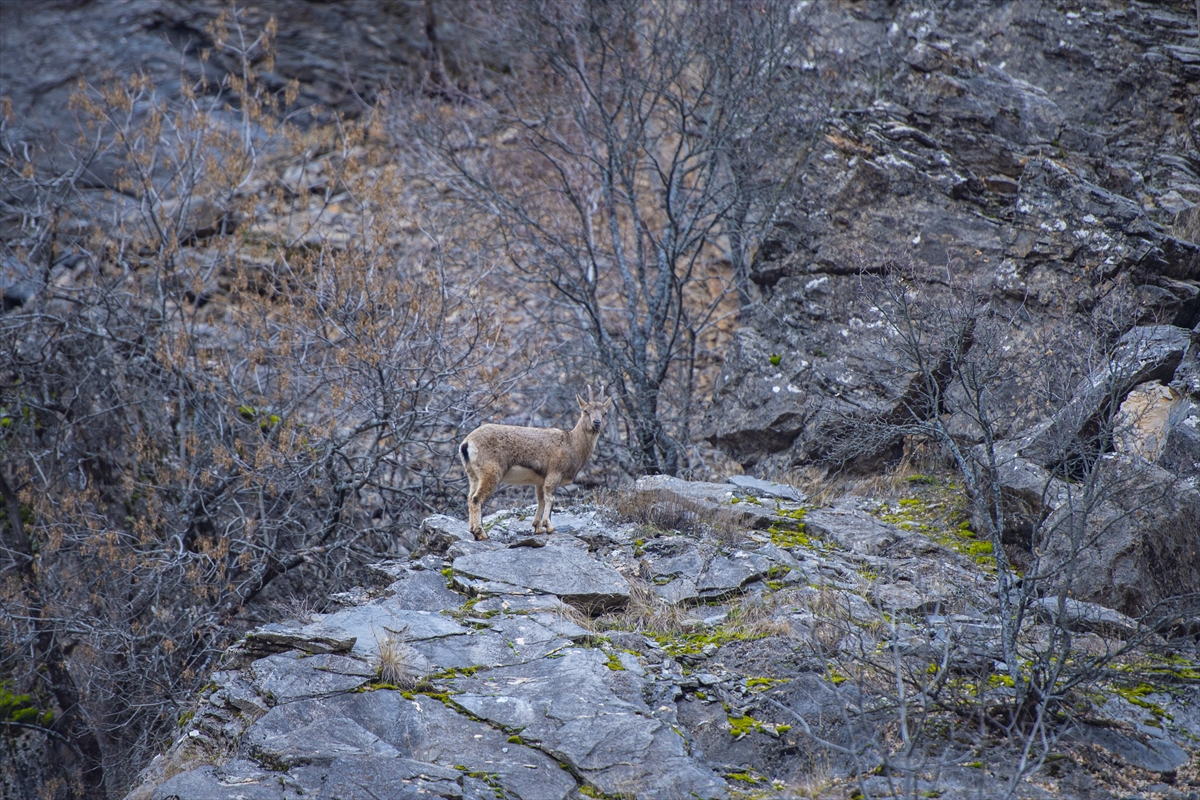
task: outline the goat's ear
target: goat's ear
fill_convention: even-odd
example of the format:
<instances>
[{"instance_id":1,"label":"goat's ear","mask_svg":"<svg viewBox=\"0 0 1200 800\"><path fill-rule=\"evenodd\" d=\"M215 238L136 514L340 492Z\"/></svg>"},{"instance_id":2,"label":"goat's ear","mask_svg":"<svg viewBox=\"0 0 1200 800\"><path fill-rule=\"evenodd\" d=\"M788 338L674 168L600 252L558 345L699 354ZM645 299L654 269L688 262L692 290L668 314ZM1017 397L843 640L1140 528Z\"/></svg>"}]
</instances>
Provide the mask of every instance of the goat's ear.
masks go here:
<instances>
[{"instance_id":1,"label":"goat's ear","mask_svg":"<svg viewBox=\"0 0 1200 800\"><path fill-rule=\"evenodd\" d=\"M581 396L577 394L577 401L581 409L586 408L587 403Z\"/></svg>"},{"instance_id":2,"label":"goat's ear","mask_svg":"<svg viewBox=\"0 0 1200 800\"><path fill-rule=\"evenodd\" d=\"M610 396L605 399L603 407L602 412L607 412L611 407L613 403L613 398Z\"/></svg>"}]
</instances>

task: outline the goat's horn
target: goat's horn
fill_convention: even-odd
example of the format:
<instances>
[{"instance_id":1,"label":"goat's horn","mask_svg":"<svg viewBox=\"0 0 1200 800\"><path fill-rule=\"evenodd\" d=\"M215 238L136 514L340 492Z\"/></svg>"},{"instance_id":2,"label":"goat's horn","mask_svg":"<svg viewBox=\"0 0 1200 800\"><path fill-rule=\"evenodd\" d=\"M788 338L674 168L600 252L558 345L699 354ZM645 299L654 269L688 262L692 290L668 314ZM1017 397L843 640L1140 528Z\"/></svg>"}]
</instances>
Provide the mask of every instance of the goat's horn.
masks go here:
<instances>
[{"instance_id":1,"label":"goat's horn","mask_svg":"<svg viewBox=\"0 0 1200 800\"><path fill-rule=\"evenodd\" d=\"M591 387L590 382L587 386L588 394L588 402L594 402L592 385Z\"/></svg>"}]
</instances>

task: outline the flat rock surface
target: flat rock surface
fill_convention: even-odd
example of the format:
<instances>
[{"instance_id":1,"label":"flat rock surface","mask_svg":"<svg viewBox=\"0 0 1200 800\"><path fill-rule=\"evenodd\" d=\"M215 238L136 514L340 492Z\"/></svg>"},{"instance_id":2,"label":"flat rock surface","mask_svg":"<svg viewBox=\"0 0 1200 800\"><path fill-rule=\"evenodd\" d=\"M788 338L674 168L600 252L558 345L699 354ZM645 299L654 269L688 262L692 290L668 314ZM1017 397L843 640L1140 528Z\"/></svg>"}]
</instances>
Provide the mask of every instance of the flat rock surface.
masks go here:
<instances>
[{"instance_id":1,"label":"flat rock surface","mask_svg":"<svg viewBox=\"0 0 1200 800\"><path fill-rule=\"evenodd\" d=\"M451 565L454 571L470 577L504 583L534 591L556 595L566 602L588 612L623 606L629 599L629 585L626 579L615 570L602 564L578 548L548 545L541 548L522 548L481 553L456 558Z\"/></svg>"},{"instance_id":2,"label":"flat rock surface","mask_svg":"<svg viewBox=\"0 0 1200 800\"><path fill-rule=\"evenodd\" d=\"M823 538L853 552L866 555L882 555L890 545L908 537L906 533L891 525L882 522L859 509L852 502L840 502L832 506L809 512L803 519L807 533Z\"/></svg>"},{"instance_id":3,"label":"flat rock surface","mask_svg":"<svg viewBox=\"0 0 1200 800\"><path fill-rule=\"evenodd\" d=\"M522 738L539 743L539 747L567 764L601 792L614 795L633 785L640 787L639 796L654 797L680 796L724 797L724 782L709 769L700 767L689 757L684 737L655 717L640 695L619 684L624 670L614 671L601 651L573 649L565 652L559 660L543 661L522 670L500 669L481 676L455 680L455 702L478 717L508 729L520 729Z\"/></svg>"},{"instance_id":4,"label":"flat rock surface","mask_svg":"<svg viewBox=\"0 0 1200 800\"><path fill-rule=\"evenodd\" d=\"M735 592L751 581L766 577L772 562L763 556L738 550L728 556L719 556L712 559L697 582L697 590L703 599L723 597Z\"/></svg>"}]
</instances>

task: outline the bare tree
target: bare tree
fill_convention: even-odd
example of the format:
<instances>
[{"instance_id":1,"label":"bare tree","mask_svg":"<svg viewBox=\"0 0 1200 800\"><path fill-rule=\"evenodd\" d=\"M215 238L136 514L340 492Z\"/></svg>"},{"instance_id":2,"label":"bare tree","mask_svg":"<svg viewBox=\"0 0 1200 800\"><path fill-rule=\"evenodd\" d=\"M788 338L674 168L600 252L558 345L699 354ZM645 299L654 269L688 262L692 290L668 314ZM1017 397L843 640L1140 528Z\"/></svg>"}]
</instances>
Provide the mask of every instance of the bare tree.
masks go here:
<instances>
[{"instance_id":1,"label":"bare tree","mask_svg":"<svg viewBox=\"0 0 1200 800\"><path fill-rule=\"evenodd\" d=\"M168 103L145 79L81 89L75 100L87 138L70 170L48 174L32 148L3 139L5 258L38 267L38 290L0 317L0 587L0 675L51 708L54 718L42 726L64 747L61 764L82 778L68 793L91 798L120 794L174 728L194 689L231 637L272 614L266 604L298 583L317 596L353 577L364 561L392 548L395 529L448 502L459 475L453 447L481 409L509 387L523 356L497 322L471 299L468 275L485 276L488 264L442 236L449 220L397 213L398 175L364 147L370 122L300 136L277 121L288 97L267 95L252 66L269 58L269 35L247 37L231 11L214 25L214 39L244 66L221 87L187 86L184 104ZM319 155L317 188L274 167L296 151ZM101 156L114 168L108 190L88 190L79 176Z\"/></svg>"},{"instance_id":2,"label":"bare tree","mask_svg":"<svg viewBox=\"0 0 1200 800\"><path fill-rule=\"evenodd\" d=\"M503 249L513 286L551 301L542 312L545 323L568 332L583 331L597 367L612 386L631 425L631 447L637 471L675 473L687 467L686 451L699 367L714 360L718 322L737 313L736 296L749 303L748 259L756 233L766 223L787 173L775 161L788 143L789 94L798 82L788 57L796 35L785 2L716 0L669 5L640 0L555 0L514 6L496 2L490 15L515 55L511 75L486 75L493 92L459 96L456 103L405 104L395 118L397 134L453 192L494 222L487 235Z\"/></svg>"},{"instance_id":3,"label":"bare tree","mask_svg":"<svg viewBox=\"0 0 1200 800\"><path fill-rule=\"evenodd\" d=\"M888 767L914 774L969 757L951 747L930 763L928 752L912 750L911 701L976 718L983 733L1000 734L1013 745L1016 764L1009 790L1037 768L1075 716L1071 700L1099 682L1112 679L1116 664L1148 643L1172 615L1194 613L1198 599L1193 586L1164 584L1158 597L1126 608L1137 620L1116 613L1107 621L1118 628L1101 651L1080 647L1079 624L1102 627L1106 620L1074 599L1086 558L1105 540L1139 525L1176 525L1181 542L1200 520L1200 498L1176 477L1134 455L1113 452L1116 440L1140 421L1119 410L1133 386L1162 374L1172 332L1161 326L1128 331L1115 342L1098 335L1090 347L1033 328L1014 310L985 290L960 284L942 272L896 263L862 277L862 297L871 315L868 326L880 332L880 344L910 381L896 411L884 417L843 416L836 458L843 463L891 449L899 440L930 442L953 466L966 498L971 530L994 560L996 643L993 669L985 658L971 685L983 688L972 699L952 690L963 661L950 649L901 651L893 638L890 660L864 650L852 659L855 669L893 679L905 746L891 754L904 757ZM1014 392L1036 394L1042 391L1048 420L1020 434L1012 430ZM1086 377L1065 392L1050 377L1065 372L1073 361Z\"/></svg>"}]
</instances>

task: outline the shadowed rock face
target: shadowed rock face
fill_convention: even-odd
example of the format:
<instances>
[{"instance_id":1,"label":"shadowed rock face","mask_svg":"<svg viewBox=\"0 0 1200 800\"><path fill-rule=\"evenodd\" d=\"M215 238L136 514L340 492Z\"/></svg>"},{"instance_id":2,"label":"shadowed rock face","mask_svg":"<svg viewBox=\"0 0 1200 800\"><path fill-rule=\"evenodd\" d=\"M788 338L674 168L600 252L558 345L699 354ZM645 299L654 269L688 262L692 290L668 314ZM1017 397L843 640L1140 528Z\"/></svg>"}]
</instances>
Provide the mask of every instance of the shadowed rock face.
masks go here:
<instances>
[{"instance_id":1,"label":"shadowed rock face","mask_svg":"<svg viewBox=\"0 0 1200 800\"><path fill-rule=\"evenodd\" d=\"M3 3L0 48L6 54L0 67L0 95L10 96L18 125L33 134L50 130L69 136L75 120L66 102L80 77L93 82L105 75L126 76L142 69L167 96L180 98L181 79L191 82L204 76L214 93L227 73L239 68L221 52L213 52L214 40L209 27L228 4L216 0L194 0L185 4L160 0L119 0L113 4L52 0L38 3ZM271 18L278 20L274 68L263 75L272 91L280 91L291 79L299 83L298 107L319 106L322 114L339 113L353 118L369 109L385 86L406 83L428 69L425 7L421 0L350 0L333 4L308 0L269 0L241 7L240 21L247 33L256 36ZM470 51L472 59L487 54L476 51L470 32L452 14L437 14L437 34L451 69L460 47Z\"/></svg>"},{"instance_id":2,"label":"shadowed rock face","mask_svg":"<svg viewBox=\"0 0 1200 800\"><path fill-rule=\"evenodd\" d=\"M746 466L770 476L829 453L831 423L839 412L889 415L908 394L912 377L875 339L871 311L860 297L859 270L877 268L888 256L912 257L918 268L990 292L994 306L1018 318L1010 359L1025 364L1037 344L1030 332L1044 330L1082 351L1104 344L1090 318L1098 314L1120 335L1134 325L1167 324L1189 329L1200 322L1200 260L1189 208L1200 200L1194 133L1197 56L1194 11L1187 3L1150 8L1103 2L1069 14L1037 2L957 4L948 2L839 4L816 2L801 13L817 33L816 55L839 49L864 68L859 79L840 74L834 91L860 92L836 118L801 169L794 194L779 211L780 233L762 247L752 270L763 301L745 315L717 384L709 422L712 441ZM1013 435L1039 422L1043 413L1029 387L1015 385L999 405L1006 414L1001 435ZM1067 387L1092 367L1065 356L1056 366Z\"/></svg>"}]
</instances>

